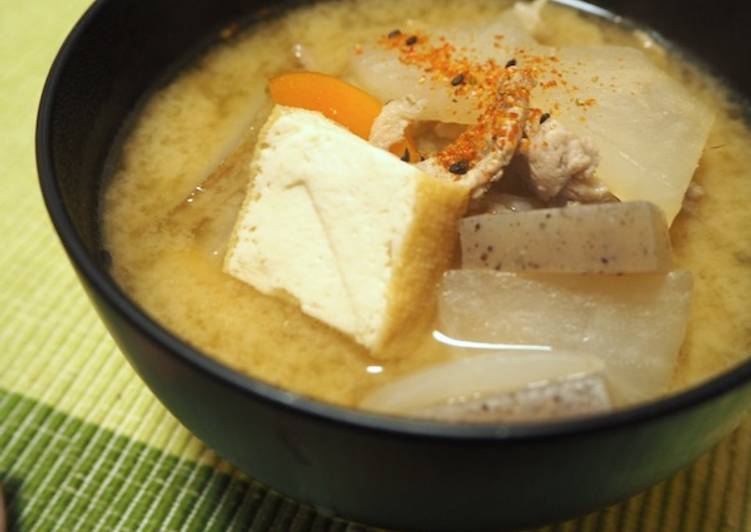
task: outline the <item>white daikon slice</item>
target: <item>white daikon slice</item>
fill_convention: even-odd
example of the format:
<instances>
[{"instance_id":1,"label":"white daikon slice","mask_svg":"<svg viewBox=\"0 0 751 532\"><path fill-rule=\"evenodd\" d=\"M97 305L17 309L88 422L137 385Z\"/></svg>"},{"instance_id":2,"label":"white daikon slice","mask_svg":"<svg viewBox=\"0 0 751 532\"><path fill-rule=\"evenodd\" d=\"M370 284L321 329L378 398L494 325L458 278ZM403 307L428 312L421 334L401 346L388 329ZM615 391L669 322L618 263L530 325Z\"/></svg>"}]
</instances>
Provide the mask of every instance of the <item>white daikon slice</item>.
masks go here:
<instances>
[{"instance_id":1,"label":"white daikon slice","mask_svg":"<svg viewBox=\"0 0 751 532\"><path fill-rule=\"evenodd\" d=\"M362 54L353 56L352 71L352 81L384 102L407 97L425 101L425 107L419 119L464 124L473 124L478 120L477 100L468 95L456 99L452 85L445 80L436 81L420 67L403 63L397 52L376 44L366 46ZM535 42L513 12L507 12L491 23L481 28L458 26L428 32L432 46L440 46L439 37L443 37L456 48L455 56L481 62L492 58L498 65L503 65L513 57L518 46L534 46ZM504 36L501 41L496 36Z\"/></svg>"},{"instance_id":2,"label":"white daikon slice","mask_svg":"<svg viewBox=\"0 0 751 532\"><path fill-rule=\"evenodd\" d=\"M669 225L680 210L685 193L697 167L713 122L713 113L679 83L660 70L639 50L623 47L593 46L561 48L557 53L561 61L554 65L561 77L548 74L532 95L532 104L550 113L576 135L590 137L600 152L600 164L596 175L616 197L623 201L645 200L655 204L663 211ZM555 85L546 84L546 80L557 81Z\"/></svg>"},{"instance_id":3,"label":"white daikon slice","mask_svg":"<svg viewBox=\"0 0 751 532\"><path fill-rule=\"evenodd\" d=\"M536 383L545 383L552 380L595 374L603 370L603 363L594 357L573 355L565 352L532 352L520 350L510 350L466 357L426 369L383 386L364 399L360 406L368 410L396 414L413 414L430 407L453 402L513 392Z\"/></svg>"},{"instance_id":4,"label":"white daikon slice","mask_svg":"<svg viewBox=\"0 0 751 532\"><path fill-rule=\"evenodd\" d=\"M486 270L460 270L448 272L444 277L439 306L442 332L452 338L481 343L547 346L553 350L585 354L599 358L606 364L606 374L615 402L632 403L647 400L665 392L673 373L678 353L685 337L692 290L691 273L675 272L664 275L605 276L566 274L525 274L503 273Z\"/></svg>"}]
</instances>

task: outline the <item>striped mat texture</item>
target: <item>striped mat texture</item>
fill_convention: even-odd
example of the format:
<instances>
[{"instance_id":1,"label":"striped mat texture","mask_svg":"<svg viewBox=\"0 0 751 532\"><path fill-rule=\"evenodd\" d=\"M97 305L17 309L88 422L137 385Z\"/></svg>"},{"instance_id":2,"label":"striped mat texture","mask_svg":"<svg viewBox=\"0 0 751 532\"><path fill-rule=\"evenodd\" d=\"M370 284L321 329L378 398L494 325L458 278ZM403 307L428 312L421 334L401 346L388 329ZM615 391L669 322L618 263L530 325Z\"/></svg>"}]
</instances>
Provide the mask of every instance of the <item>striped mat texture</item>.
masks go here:
<instances>
[{"instance_id":1,"label":"striped mat texture","mask_svg":"<svg viewBox=\"0 0 751 532\"><path fill-rule=\"evenodd\" d=\"M247 530L352 531L366 528L324 516L272 492L232 468L199 442L162 407L131 370L98 320L80 288L46 217L37 187L33 151L33 131L36 107L46 71L65 35L90 0L16 2L0 1L0 158L0 452L0 482L4 487L9 530L31 531L54 530ZM747 424L691 468L659 486L616 507L547 529L569 531L750 531L751 424Z\"/></svg>"}]
</instances>

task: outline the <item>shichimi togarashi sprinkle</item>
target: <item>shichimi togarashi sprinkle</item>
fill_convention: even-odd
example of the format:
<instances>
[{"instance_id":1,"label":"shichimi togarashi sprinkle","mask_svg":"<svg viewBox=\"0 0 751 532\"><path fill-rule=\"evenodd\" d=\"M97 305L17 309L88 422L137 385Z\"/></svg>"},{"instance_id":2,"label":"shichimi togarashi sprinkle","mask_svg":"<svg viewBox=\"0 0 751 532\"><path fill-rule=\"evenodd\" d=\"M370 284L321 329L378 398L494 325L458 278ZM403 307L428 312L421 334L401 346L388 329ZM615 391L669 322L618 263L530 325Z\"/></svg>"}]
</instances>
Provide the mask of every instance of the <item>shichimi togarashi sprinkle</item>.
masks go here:
<instances>
[{"instance_id":1,"label":"shichimi togarashi sprinkle","mask_svg":"<svg viewBox=\"0 0 751 532\"><path fill-rule=\"evenodd\" d=\"M531 89L537 85L547 88L556 87L559 81L549 79L553 75L565 84L561 74L555 66L561 59L553 55L536 55L524 49L515 49L513 58L502 65L491 59L483 61L472 60L460 53L464 48L458 49L443 36L437 36L433 42L430 36L419 32L406 36L396 29L379 41L383 46L398 51L400 62L406 65L419 67L424 74L421 78L422 84L429 79L449 86L455 103L462 97L471 97L476 101L477 123L466 129L451 145L435 154L442 166L455 175L466 173L483 153L487 152L489 139L498 147L513 145L522 140L524 120L538 120L543 123L550 118L550 113L544 113L539 109L528 108ZM581 100L582 105L592 105L594 100ZM493 39L497 43L503 40L503 35L496 35Z\"/></svg>"}]
</instances>

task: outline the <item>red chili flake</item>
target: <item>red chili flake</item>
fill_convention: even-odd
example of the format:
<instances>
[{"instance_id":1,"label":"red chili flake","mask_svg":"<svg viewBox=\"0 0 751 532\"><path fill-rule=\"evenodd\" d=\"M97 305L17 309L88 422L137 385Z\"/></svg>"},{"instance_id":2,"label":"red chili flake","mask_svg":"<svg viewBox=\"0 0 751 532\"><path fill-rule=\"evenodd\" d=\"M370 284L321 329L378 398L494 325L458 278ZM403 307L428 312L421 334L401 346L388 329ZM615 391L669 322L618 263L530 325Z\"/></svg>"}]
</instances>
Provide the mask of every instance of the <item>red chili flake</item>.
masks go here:
<instances>
[{"instance_id":1,"label":"red chili flake","mask_svg":"<svg viewBox=\"0 0 751 532\"><path fill-rule=\"evenodd\" d=\"M575 101L576 105L580 107L591 107L596 104L596 99L594 98L583 99L577 98Z\"/></svg>"}]
</instances>

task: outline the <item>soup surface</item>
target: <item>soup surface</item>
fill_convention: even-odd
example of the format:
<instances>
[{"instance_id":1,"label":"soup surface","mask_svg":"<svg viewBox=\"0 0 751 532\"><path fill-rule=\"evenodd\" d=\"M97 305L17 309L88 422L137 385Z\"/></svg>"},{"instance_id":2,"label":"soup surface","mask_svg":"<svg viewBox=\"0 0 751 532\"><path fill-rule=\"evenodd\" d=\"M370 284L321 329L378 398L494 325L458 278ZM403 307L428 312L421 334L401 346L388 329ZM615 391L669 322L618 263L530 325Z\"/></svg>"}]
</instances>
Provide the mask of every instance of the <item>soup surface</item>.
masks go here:
<instances>
[{"instance_id":1,"label":"soup surface","mask_svg":"<svg viewBox=\"0 0 751 532\"><path fill-rule=\"evenodd\" d=\"M123 146L117 171L103 194L102 226L105 246L112 255L112 273L126 292L156 320L192 345L237 370L292 391L340 405L355 406L373 390L417 370L461 356L434 331L434 321L408 332L413 342L400 357L376 358L346 335L303 313L293 300L266 295L223 272L222 265L229 240L250 179L246 157L272 108L268 80L286 72L308 69L353 81L352 60L364 44L399 29L482 25L510 6L496 0L380 0L342 0L301 8L240 32L228 27L217 44L147 100ZM542 12L541 42L553 46L607 44L636 47L716 113L714 123L684 206L670 229L675 269L693 273L694 287L688 330L670 385L675 391L734 366L751 351L751 242L746 234L751 223L751 133L744 123L742 110L718 82L661 47L645 33L623 28L550 4Z\"/></svg>"}]
</instances>

